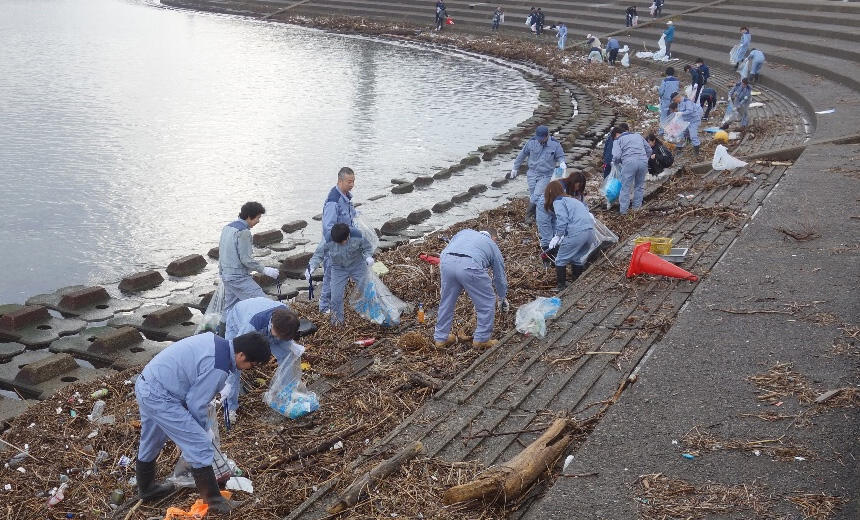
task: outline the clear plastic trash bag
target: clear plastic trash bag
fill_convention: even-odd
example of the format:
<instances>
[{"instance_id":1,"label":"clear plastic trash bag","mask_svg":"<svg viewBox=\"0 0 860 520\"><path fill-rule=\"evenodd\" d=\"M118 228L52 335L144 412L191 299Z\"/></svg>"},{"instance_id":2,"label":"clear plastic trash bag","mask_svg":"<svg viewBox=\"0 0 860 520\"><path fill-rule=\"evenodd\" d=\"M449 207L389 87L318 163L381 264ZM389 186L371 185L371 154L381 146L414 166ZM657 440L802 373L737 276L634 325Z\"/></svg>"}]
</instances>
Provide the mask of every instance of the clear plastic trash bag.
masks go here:
<instances>
[{"instance_id":1,"label":"clear plastic trash bag","mask_svg":"<svg viewBox=\"0 0 860 520\"><path fill-rule=\"evenodd\" d=\"M552 179L550 180L556 180L564 178L566 175L567 168L565 163L561 163L561 165L555 168L553 172Z\"/></svg>"},{"instance_id":2,"label":"clear plastic trash bag","mask_svg":"<svg viewBox=\"0 0 860 520\"><path fill-rule=\"evenodd\" d=\"M279 366L273 377L269 387L263 396L263 401L271 408L280 414L291 419L297 419L320 408L317 395L308 389L302 380L301 361L298 357L291 363L285 363Z\"/></svg>"},{"instance_id":3,"label":"clear plastic trash bag","mask_svg":"<svg viewBox=\"0 0 860 520\"><path fill-rule=\"evenodd\" d=\"M221 282L213 294L200 323L195 330L195 334L208 331L218 333L219 324L224 321L223 311L225 296L225 291L223 282Z\"/></svg>"},{"instance_id":4,"label":"clear plastic trash bag","mask_svg":"<svg viewBox=\"0 0 860 520\"><path fill-rule=\"evenodd\" d=\"M207 433L215 448L215 453L212 465L214 469L217 481L225 481L233 475L237 466L235 462L227 457L220 448L220 436L218 427L216 406L215 399L208 406L207 412L208 418ZM180 456L171 475L164 480L178 487L182 487L195 488L196 486L191 467L184 457Z\"/></svg>"},{"instance_id":5,"label":"clear plastic trash bag","mask_svg":"<svg viewBox=\"0 0 860 520\"><path fill-rule=\"evenodd\" d=\"M561 300L556 297L549 298L543 297L539 297L532 301L522 306L517 309L515 320L516 330L524 334L531 334L541 337L545 337L546 333L546 320L555 316L559 310L561 305Z\"/></svg>"},{"instance_id":6,"label":"clear plastic trash bag","mask_svg":"<svg viewBox=\"0 0 860 520\"><path fill-rule=\"evenodd\" d=\"M368 268L364 278L357 283L350 300L350 304L357 313L370 321L386 327L399 325L401 313L408 308L407 304L395 296L390 291L372 269Z\"/></svg>"},{"instance_id":7,"label":"clear plastic trash bag","mask_svg":"<svg viewBox=\"0 0 860 520\"><path fill-rule=\"evenodd\" d=\"M675 113L673 118L669 120L663 128L668 141L673 142L678 142L682 140L684 136L684 133L689 125L689 121L683 121L681 113Z\"/></svg>"},{"instance_id":8,"label":"clear plastic trash bag","mask_svg":"<svg viewBox=\"0 0 860 520\"><path fill-rule=\"evenodd\" d=\"M573 258L574 265L584 265L595 258L601 251L610 247L618 242L618 236L611 231L608 227L592 215L593 224L592 237L588 249L583 251L581 255Z\"/></svg>"},{"instance_id":9,"label":"clear plastic trash bag","mask_svg":"<svg viewBox=\"0 0 860 520\"><path fill-rule=\"evenodd\" d=\"M738 54L742 44L738 43L730 50L729 55L729 64L734 65L739 62L740 57Z\"/></svg>"},{"instance_id":10,"label":"clear plastic trash bag","mask_svg":"<svg viewBox=\"0 0 860 520\"><path fill-rule=\"evenodd\" d=\"M604 195L607 203L607 207L614 203L618 198L621 190L621 186L619 166L617 164L613 163L611 167L611 171L604 181L599 191Z\"/></svg>"},{"instance_id":11,"label":"clear plastic trash bag","mask_svg":"<svg viewBox=\"0 0 860 520\"><path fill-rule=\"evenodd\" d=\"M726 108L725 113L720 126L723 126L737 119L738 115L737 111L730 100Z\"/></svg>"},{"instance_id":12,"label":"clear plastic trash bag","mask_svg":"<svg viewBox=\"0 0 860 520\"><path fill-rule=\"evenodd\" d=\"M364 217L362 213L358 212L353 221L354 226L361 232L363 237L368 241L374 253L377 249L379 242L379 238L375 230Z\"/></svg>"},{"instance_id":13,"label":"clear plastic trash bag","mask_svg":"<svg viewBox=\"0 0 860 520\"><path fill-rule=\"evenodd\" d=\"M728 170L745 166L749 164L730 155L726 147L719 144L715 150L712 162L712 168L717 171Z\"/></svg>"}]
</instances>

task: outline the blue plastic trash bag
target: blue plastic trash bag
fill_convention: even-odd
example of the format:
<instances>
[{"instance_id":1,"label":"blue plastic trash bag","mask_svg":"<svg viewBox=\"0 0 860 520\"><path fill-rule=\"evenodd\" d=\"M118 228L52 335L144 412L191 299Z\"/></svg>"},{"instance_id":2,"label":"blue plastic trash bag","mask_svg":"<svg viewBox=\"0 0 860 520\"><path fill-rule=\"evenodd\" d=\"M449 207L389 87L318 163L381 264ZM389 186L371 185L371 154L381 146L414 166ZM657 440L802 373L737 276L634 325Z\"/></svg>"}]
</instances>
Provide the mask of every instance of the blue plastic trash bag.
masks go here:
<instances>
[{"instance_id":1,"label":"blue plastic trash bag","mask_svg":"<svg viewBox=\"0 0 860 520\"><path fill-rule=\"evenodd\" d=\"M523 334L531 334L541 337L545 337L546 333L546 320L555 316L559 310L561 305L561 300L556 297L549 298L543 297L538 297L537 299L522 306L517 309L515 320L516 329Z\"/></svg>"},{"instance_id":2,"label":"blue plastic trash bag","mask_svg":"<svg viewBox=\"0 0 860 520\"><path fill-rule=\"evenodd\" d=\"M608 207L618 199L621 190L622 184L619 178L620 177L620 173L618 165L613 163L611 168L611 172L606 178L600 190L606 199Z\"/></svg>"},{"instance_id":3,"label":"blue plastic trash bag","mask_svg":"<svg viewBox=\"0 0 860 520\"><path fill-rule=\"evenodd\" d=\"M365 319L386 327L397 326L400 322L400 315L408 307L405 303L395 296L391 292L382 282L372 269L368 268L363 280L356 284L356 288L351 298L351 304L354 310Z\"/></svg>"},{"instance_id":4,"label":"blue plastic trash bag","mask_svg":"<svg viewBox=\"0 0 860 520\"><path fill-rule=\"evenodd\" d=\"M314 392L309 391L301 379L301 371L300 358L296 358L294 362L279 366L273 378L269 388L263 395L263 400L268 406L282 415L291 419L297 419L319 408L319 400Z\"/></svg>"}]
</instances>

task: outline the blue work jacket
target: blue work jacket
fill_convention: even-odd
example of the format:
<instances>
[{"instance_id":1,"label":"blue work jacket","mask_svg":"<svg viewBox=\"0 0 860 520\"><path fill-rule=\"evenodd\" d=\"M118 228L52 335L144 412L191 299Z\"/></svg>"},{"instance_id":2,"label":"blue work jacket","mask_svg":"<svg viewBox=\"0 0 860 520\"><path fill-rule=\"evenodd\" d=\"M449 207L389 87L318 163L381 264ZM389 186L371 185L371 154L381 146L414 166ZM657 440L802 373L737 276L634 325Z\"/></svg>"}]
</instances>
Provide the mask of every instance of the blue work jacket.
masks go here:
<instances>
[{"instance_id":1,"label":"blue work jacket","mask_svg":"<svg viewBox=\"0 0 860 520\"><path fill-rule=\"evenodd\" d=\"M223 228L219 243L219 272L223 279L228 279L247 276L252 271L263 272L263 266L253 258L252 234L249 227L244 220L236 220Z\"/></svg>"},{"instance_id":2,"label":"blue work jacket","mask_svg":"<svg viewBox=\"0 0 860 520\"><path fill-rule=\"evenodd\" d=\"M343 223L349 225L352 233L360 232L354 228L353 220L356 215L356 211L351 202L352 197L351 193L342 193L337 186L333 186L329 193L323 207L322 220L322 227L323 237L325 241L331 241L330 235L331 229L336 223Z\"/></svg>"},{"instance_id":3,"label":"blue work jacket","mask_svg":"<svg viewBox=\"0 0 860 520\"><path fill-rule=\"evenodd\" d=\"M628 161L642 161L646 162L652 153L651 147L645 139L639 134L631 132L624 132L614 140L612 154L613 162L621 164Z\"/></svg>"},{"instance_id":4,"label":"blue work jacket","mask_svg":"<svg viewBox=\"0 0 860 520\"><path fill-rule=\"evenodd\" d=\"M500 250L494 241L486 235L471 229L465 229L455 234L441 254L452 253L468 256L479 266L485 269L491 268L493 273L493 283L497 296L501 299L506 298L508 287L505 272L504 261Z\"/></svg>"},{"instance_id":5,"label":"blue work jacket","mask_svg":"<svg viewBox=\"0 0 860 520\"><path fill-rule=\"evenodd\" d=\"M565 155L560 143L550 136L544 145L536 137L532 137L526 144L516 158L513 165L514 169L518 169L526 157L528 157L528 172L536 175L539 177L551 177L558 163L565 161Z\"/></svg>"}]
</instances>

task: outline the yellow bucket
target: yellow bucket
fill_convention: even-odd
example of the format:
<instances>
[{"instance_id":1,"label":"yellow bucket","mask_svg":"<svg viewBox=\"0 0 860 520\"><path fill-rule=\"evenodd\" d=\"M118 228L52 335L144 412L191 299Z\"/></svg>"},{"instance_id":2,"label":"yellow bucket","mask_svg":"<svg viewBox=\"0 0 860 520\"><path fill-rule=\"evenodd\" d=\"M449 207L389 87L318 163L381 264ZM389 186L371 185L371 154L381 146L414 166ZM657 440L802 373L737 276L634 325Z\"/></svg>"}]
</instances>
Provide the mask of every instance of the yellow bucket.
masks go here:
<instances>
[{"instance_id":1,"label":"yellow bucket","mask_svg":"<svg viewBox=\"0 0 860 520\"><path fill-rule=\"evenodd\" d=\"M652 237L646 236L644 237L639 237L635 238L634 243L637 246L646 242L651 242L650 252L660 255L669 255L671 252L673 241L672 237Z\"/></svg>"}]
</instances>

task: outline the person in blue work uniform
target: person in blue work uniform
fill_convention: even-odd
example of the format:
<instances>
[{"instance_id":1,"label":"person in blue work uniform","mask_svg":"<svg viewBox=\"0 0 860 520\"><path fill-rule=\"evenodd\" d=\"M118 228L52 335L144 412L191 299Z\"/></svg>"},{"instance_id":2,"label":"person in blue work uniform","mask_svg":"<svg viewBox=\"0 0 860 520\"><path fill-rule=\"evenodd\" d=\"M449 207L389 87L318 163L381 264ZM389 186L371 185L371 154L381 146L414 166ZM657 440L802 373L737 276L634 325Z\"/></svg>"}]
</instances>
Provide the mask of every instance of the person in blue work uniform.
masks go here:
<instances>
[{"instance_id":1,"label":"person in blue work uniform","mask_svg":"<svg viewBox=\"0 0 860 520\"><path fill-rule=\"evenodd\" d=\"M283 303L266 297L257 297L241 301L236 304L227 315L225 339L231 340L240 335L255 331L266 337L271 351L279 365L293 362L303 354L304 348L293 341L297 336L299 325L299 317ZM238 377L231 377L230 384L230 390L227 401L228 413L231 422L237 421L238 400L240 385Z\"/></svg>"},{"instance_id":2,"label":"person in blue work uniform","mask_svg":"<svg viewBox=\"0 0 860 520\"><path fill-rule=\"evenodd\" d=\"M208 432L210 426L208 416L208 405L224 385L229 375L268 361L271 355L267 340L258 333L245 334L230 341L208 332L180 340L161 351L146 365L135 383L135 392L141 419L141 435L137 458L136 475L140 499L150 501L171 492L172 486L155 483L155 462L167 439L172 440L180 449L185 460L190 464L195 482L202 498L212 513L229 513L235 504L224 499L220 493L213 466L215 448Z\"/></svg>"},{"instance_id":3,"label":"person in blue work uniform","mask_svg":"<svg viewBox=\"0 0 860 520\"><path fill-rule=\"evenodd\" d=\"M505 272L504 260L491 232L465 229L455 234L441 254L440 266L441 278L441 292L434 337L436 347L443 348L453 345L458 340L451 332L455 307L461 293L464 289L474 304L477 319L476 328L473 334L473 347L484 349L497 345L499 340L491 339L494 324L496 302L498 297L500 310L509 311L509 304L506 298L508 288ZM493 277L488 276L487 269L492 269Z\"/></svg>"},{"instance_id":4,"label":"person in blue work uniform","mask_svg":"<svg viewBox=\"0 0 860 520\"><path fill-rule=\"evenodd\" d=\"M557 27L558 48L563 51L565 47L568 30L565 24L561 22L558 22Z\"/></svg>"},{"instance_id":5,"label":"person in blue work uniform","mask_svg":"<svg viewBox=\"0 0 860 520\"><path fill-rule=\"evenodd\" d=\"M674 77L675 71L674 67L667 67L665 71L665 76L657 90L660 98L659 107L660 110L658 135L662 136L664 133L663 127L667 124L671 117L671 113L669 111L669 107L675 94L680 90L680 84L678 79Z\"/></svg>"},{"instance_id":6,"label":"person in blue work uniform","mask_svg":"<svg viewBox=\"0 0 860 520\"><path fill-rule=\"evenodd\" d=\"M224 288L224 302L223 313L224 317L238 301L254 297L265 296L262 288L255 282L250 273L256 271L276 280L279 275L279 270L271 267L265 267L253 258L252 234L250 230L260 222L262 216L265 212L265 208L258 202L247 202L241 207L238 219L224 227L221 233L219 244L219 272Z\"/></svg>"},{"instance_id":7,"label":"person in blue work uniform","mask_svg":"<svg viewBox=\"0 0 860 520\"><path fill-rule=\"evenodd\" d=\"M710 71L708 66L704 62L703 58L700 57L695 60L695 67L698 69L701 81L700 87L696 93L696 98L695 96L694 101L699 102L702 90L707 83L710 77Z\"/></svg>"},{"instance_id":8,"label":"person in blue work uniform","mask_svg":"<svg viewBox=\"0 0 860 520\"><path fill-rule=\"evenodd\" d=\"M739 28L740 36L740 41L737 49L731 59L735 62L735 70L737 70L742 60L746 57L751 41L751 35L748 28L745 25Z\"/></svg>"},{"instance_id":9,"label":"person in blue work uniform","mask_svg":"<svg viewBox=\"0 0 860 520\"><path fill-rule=\"evenodd\" d=\"M351 230L345 223L338 223L331 227L330 241L321 241L313 255L305 272L305 278L310 284L311 274L325 257L331 262L330 274L331 300L331 323L341 325L344 321L344 294L349 278L360 286L365 277L368 267L373 265L372 246L357 230Z\"/></svg>"},{"instance_id":10,"label":"person in blue work uniform","mask_svg":"<svg viewBox=\"0 0 860 520\"><path fill-rule=\"evenodd\" d=\"M620 45L617 39L611 36L608 40L606 48L608 52L607 60L610 65L614 66L616 63L617 57L620 47Z\"/></svg>"},{"instance_id":11,"label":"person in blue work uniform","mask_svg":"<svg viewBox=\"0 0 860 520\"><path fill-rule=\"evenodd\" d=\"M675 27L672 20L666 22L668 27L664 30L663 34L665 38L664 39L666 46L666 56L671 59L671 45L674 39L675 31Z\"/></svg>"},{"instance_id":12,"label":"person in blue work uniform","mask_svg":"<svg viewBox=\"0 0 860 520\"><path fill-rule=\"evenodd\" d=\"M697 102L698 93L701 89L703 84L703 79L700 71L697 66L693 65L684 65L684 71L689 73L691 78L692 98L691 98L693 102Z\"/></svg>"},{"instance_id":13,"label":"person in blue work uniform","mask_svg":"<svg viewBox=\"0 0 860 520\"><path fill-rule=\"evenodd\" d=\"M748 79L744 78L736 83L728 92L728 96L739 116L741 129L745 129L749 122L749 105L751 101L752 93ZM728 129L730 123L727 123L721 127L725 130Z\"/></svg>"},{"instance_id":14,"label":"person in blue work uniform","mask_svg":"<svg viewBox=\"0 0 860 520\"><path fill-rule=\"evenodd\" d=\"M752 48L746 59L748 62L748 78L751 84L757 83L759 80L759 74L766 60L763 52L756 48Z\"/></svg>"},{"instance_id":15,"label":"person in blue work uniform","mask_svg":"<svg viewBox=\"0 0 860 520\"><path fill-rule=\"evenodd\" d=\"M520 165L528 157L528 166L527 177L529 200L530 202L526 218L535 217L538 199L542 197L546 185L550 180L556 167L566 168L564 152L560 143L549 135L548 126L541 125L537 127L534 137L527 142L514 161L513 166L508 178L512 179L516 178Z\"/></svg>"},{"instance_id":16,"label":"person in blue work uniform","mask_svg":"<svg viewBox=\"0 0 860 520\"><path fill-rule=\"evenodd\" d=\"M685 137L689 139L694 148L695 157L699 157L700 141L698 137L698 129L701 124L703 113L701 106L697 104L682 94L678 94L670 106L670 111L674 113L680 113L683 120L690 123L684 132ZM685 140L676 146L681 150L685 144Z\"/></svg>"},{"instance_id":17,"label":"person in blue work uniform","mask_svg":"<svg viewBox=\"0 0 860 520\"><path fill-rule=\"evenodd\" d=\"M644 195L645 176L648 170L648 159L653 152L645 139L639 134L630 132L629 125L625 122L616 125L612 156L615 163L620 165L622 186L619 197L619 208L621 215L626 214L630 205L630 190L633 189L633 200L632 207L634 211L641 207Z\"/></svg>"},{"instance_id":18,"label":"person in blue work uniform","mask_svg":"<svg viewBox=\"0 0 860 520\"><path fill-rule=\"evenodd\" d=\"M330 233L333 226L338 223L348 224L354 234L360 234L353 224L357 213L351 201L352 197L351 191L355 183L355 173L350 167L344 167L339 170L337 184L330 191L323 206L322 219L322 231L323 241L327 242L331 240ZM331 262L328 258L324 258L322 263L324 272L322 286L319 298L319 311L326 313L330 312L331 284Z\"/></svg>"},{"instance_id":19,"label":"person in blue work uniform","mask_svg":"<svg viewBox=\"0 0 860 520\"><path fill-rule=\"evenodd\" d=\"M575 281L584 270L585 266L582 260L589 250L593 233L594 221L588 209L583 202L569 195L562 181L553 181L547 185L545 192L545 209L554 215L554 235L550 243L551 248L559 247L555 259L557 282L556 291L560 292L567 287L566 276L567 266L571 265L572 273L571 280Z\"/></svg>"},{"instance_id":20,"label":"person in blue work uniform","mask_svg":"<svg viewBox=\"0 0 860 520\"><path fill-rule=\"evenodd\" d=\"M717 94L716 90L710 87L703 88L699 97L699 101L700 105L704 110L703 119L708 119L710 112L714 107L716 103L717 99Z\"/></svg>"},{"instance_id":21,"label":"person in blue work uniform","mask_svg":"<svg viewBox=\"0 0 860 520\"><path fill-rule=\"evenodd\" d=\"M614 133L614 127L612 127L606 135L605 137L603 153L603 163L602 168L603 178L606 179L611 172L612 158L612 149Z\"/></svg>"}]
</instances>

